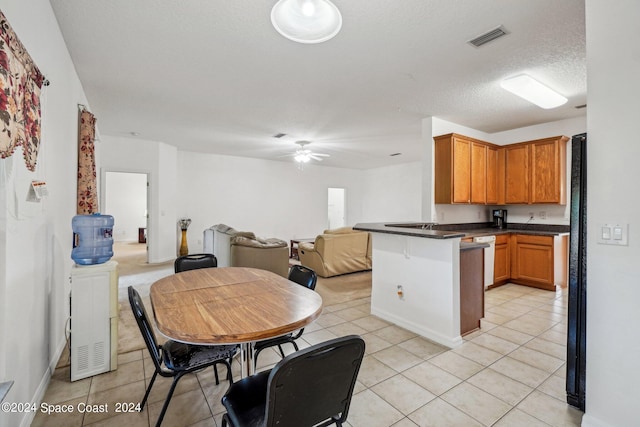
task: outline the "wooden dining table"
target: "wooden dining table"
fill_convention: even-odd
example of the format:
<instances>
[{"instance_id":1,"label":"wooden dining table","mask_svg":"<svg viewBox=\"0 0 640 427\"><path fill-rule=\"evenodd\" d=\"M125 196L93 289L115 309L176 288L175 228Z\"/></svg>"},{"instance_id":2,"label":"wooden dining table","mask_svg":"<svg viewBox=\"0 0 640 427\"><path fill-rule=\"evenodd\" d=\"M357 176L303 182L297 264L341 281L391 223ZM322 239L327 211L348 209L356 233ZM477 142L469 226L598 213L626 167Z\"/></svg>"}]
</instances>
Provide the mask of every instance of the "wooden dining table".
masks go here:
<instances>
[{"instance_id":1,"label":"wooden dining table","mask_svg":"<svg viewBox=\"0 0 640 427\"><path fill-rule=\"evenodd\" d=\"M161 279L152 284L150 292L151 304L159 333L170 339L190 344L241 344L241 352L242 377L253 374L255 369L253 345L257 341L284 335L304 327L319 317L322 311L322 298L316 292L269 271L253 268L233 267L198 269L177 273Z\"/></svg>"}]
</instances>

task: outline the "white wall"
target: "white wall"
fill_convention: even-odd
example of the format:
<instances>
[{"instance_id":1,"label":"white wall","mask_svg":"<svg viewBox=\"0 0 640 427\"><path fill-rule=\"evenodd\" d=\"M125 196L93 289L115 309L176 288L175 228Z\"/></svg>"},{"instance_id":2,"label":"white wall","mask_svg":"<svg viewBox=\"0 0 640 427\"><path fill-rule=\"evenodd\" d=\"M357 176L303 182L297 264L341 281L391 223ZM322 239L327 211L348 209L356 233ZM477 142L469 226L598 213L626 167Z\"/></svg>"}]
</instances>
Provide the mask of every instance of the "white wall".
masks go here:
<instances>
[{"instance_id":1,"label":"white wall","mask_svg":"<svg viewBox=\"0 0 640 427\"><path fill-rule=\"evenodd\" d=\"M176 201L176 148L160 142L132 138L118 137L103 135L99 144L101 156L101 177L105 175L107 171L147 173L149 178L149 216L147 226L148 259L150 263L159 263L175 258L176 254L176 234L177 230Z\"/></svg>"},{"instance_id":2,"label":"white wall","mask_svg":"<svg viewBox=\"0 0 640 427\"><path fill-rule=\"evenodd\" d=\"M383 222L387 221L396 222L401 221L414 222L421 221L422 197L422 162L413 162L404 164L371 169L363 171L364 180L363 189L363 222Z\"/></svg>"},{"instance_id":3,"label":"white wall","mask_svg":"<svg viewBox=\"0 0 640 427\"><path fill-rule=\"evenodd\" d=\"M587 347L586 410L582 426L613 426L620 427L638 425L638 411L640 372L638 361L640 350L637 327L640 322L640 274L638 268L640 249L639 223L640 213L640 200L635 187L640 180L638 130L638 102L640 66L640 43L638 39L638 23L640 19L640 3L636 0L621 0L614 2L586 0L586 11L588 84L587 201ZM629 246L617 247L597 244L598 224L610 221L629 224Z\"/></svg>"},{"instance_id":4,"label":"white wall","mask_svg":"<svg viewBox=\"0 0 640 427\"><path fill-rule=\"evenodd\" d=\"M260 237L272 237L288 240L295 237L314 237L327 228L328 187L346 188L346 215L349 226L362 221L362 171L357 170L306 165L303 170L299 170L294 163L180 151L178 155L178 179L177 216L193 219L188 231L188 245L191 253L202 249L202 234L204 229L216 224L225 224L242 231L252 231Z\"/></svg>"},{"instance_id":5,"label":"white wall","mask_svg":"<svg viewBox=\"0 0 640 427\"><path fill-rule=\"evenodd\" d=\"M68 311L69 277L72 261L70 257L72 236L71 220L75 213L77 162L77 103L88 104L48 1L44 0L32 0L27 7L23 0L0 0L0 7L20 39L44 75L52 82L42 93L42 142L36 172L30 172L25 168L20 149L10 158L0 160L0 272L0 381L12 379L16 382L6 398L10 402L40 402L49 380L50 374L62 351L65 340L64 329ZM44 179L47 183L49 197L38 204L27 204L24 200L30 179ZM34 414L0 412L0 426L28 425Z\"/></svg>"},{"instance_id":6,"label":"white wall","mask_svg":"<svg viewBox=\"0 0 640 427\"><path fill-rule=\"evenodd\" d=\"M114 218L113 237L115 241L130 242L138 242L138 232L140 227L146 227L147 193L147 175L139 173L117 172L107 172L104 182L103 190L105 198L105 202L101 209L101 213L112 215Z\"/></svg>"}]
</instances>

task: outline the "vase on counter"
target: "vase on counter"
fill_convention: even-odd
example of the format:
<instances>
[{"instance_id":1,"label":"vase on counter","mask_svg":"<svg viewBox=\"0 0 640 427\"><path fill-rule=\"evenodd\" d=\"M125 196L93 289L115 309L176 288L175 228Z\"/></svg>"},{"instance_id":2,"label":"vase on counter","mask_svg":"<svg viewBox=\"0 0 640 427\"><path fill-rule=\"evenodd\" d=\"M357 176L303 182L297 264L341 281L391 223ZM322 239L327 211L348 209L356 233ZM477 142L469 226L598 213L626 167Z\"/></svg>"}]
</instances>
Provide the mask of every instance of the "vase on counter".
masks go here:
<instances>
[{"instance_id":1,"label":"vase on counter","mask_svg":"<svg viewBox=\"0 0 640 427\"><path fill-rule=\"evenodd\" d=\"M186 255L189 253L187 241L187 230L192 220L188 218L181 218L178 222L180 226L181 230L181 243L179 251L179 255L182 256Z\"/></svg>"}]
</instances>

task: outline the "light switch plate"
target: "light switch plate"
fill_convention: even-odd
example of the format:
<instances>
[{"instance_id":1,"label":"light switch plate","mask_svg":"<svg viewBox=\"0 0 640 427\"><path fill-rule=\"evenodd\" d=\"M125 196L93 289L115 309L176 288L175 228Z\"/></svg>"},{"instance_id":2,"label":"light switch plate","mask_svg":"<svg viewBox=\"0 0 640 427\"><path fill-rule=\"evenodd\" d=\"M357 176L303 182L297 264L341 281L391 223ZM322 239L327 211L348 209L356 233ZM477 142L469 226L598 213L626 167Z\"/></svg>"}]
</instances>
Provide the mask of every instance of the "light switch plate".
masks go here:
<instances>
[{"instance_id":1,"label":"light switch plate","mask_svg":"<svg viewBox=\"0 0 640 427\"><path fill-rule=\"evenodd\" d=\"M612 222L601 224L597 224L597 243L600 244L622 246L628 246L628 224L623 224Z\"/></svg>"}]
</instances>

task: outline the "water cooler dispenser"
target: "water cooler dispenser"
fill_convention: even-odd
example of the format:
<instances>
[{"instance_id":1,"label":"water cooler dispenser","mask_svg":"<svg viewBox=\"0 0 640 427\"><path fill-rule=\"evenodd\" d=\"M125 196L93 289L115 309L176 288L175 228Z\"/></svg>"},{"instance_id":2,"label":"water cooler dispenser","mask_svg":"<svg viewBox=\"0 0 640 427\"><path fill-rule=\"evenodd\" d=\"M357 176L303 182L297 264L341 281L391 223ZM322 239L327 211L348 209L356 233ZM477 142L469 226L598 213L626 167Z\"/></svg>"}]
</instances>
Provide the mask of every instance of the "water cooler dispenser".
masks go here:
<instances>
[{"instance_id":1,"label":"water cooler dispenser","mask_svg":"<svg viewBox=\"0 0 640 427\"><path fill-rule=\"evenodd\" d=\"M72 223L74 238L72 257L76 264L71 269L71 336L70 340L71 354L71 381L74 381L117 369L118 327L118 285L117 262L109 260L113 256L112 244L113 246L112 232L114 221L111 215L78 215L73 218Z\"/></svg>"}]
</instances>

